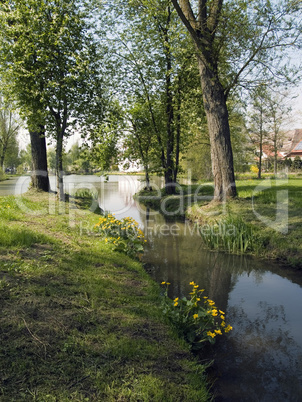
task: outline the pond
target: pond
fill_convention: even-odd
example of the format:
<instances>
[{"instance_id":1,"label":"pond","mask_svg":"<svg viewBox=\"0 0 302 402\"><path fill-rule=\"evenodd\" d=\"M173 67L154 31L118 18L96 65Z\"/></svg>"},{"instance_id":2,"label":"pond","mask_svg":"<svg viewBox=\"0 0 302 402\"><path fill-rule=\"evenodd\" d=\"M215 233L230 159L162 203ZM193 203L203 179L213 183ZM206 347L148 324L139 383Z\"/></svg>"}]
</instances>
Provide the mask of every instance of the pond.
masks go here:
<instances>
[{"instance_id":1,"label":"pond","mask_svg":"<svg viewBox=\"0 0 302 402\"><path fill-rule=\"evenodd\" d=\"M99 203L102 208L116 214L117 218L131 216L140 223L147 239L144 262L150 275L159 283L163 281L171 281L171 297L187 295L191 288L189 282L194 281L205 289L205 294L215 301L217 306L226 313L227 320L233 327L233 331L225 337L221 337L213 347L209 347L205 358L216 359L210 374L216 380L213 388L216 401L302 401L302 308L302 273L268 262L244 256L229 255L203 249L200 237L197 230L187 222L179 223L167 223L159 213L147 209L133 200L133 195L143 183L138 176L117 176L111 175L108 182L95 176L69 176L65 178L66 188L96 188L99 193ZM27 187L25 183L21 186L19 181L18 191ZM4 191L8 191L8 182L5 182ZM11 187L13 193L18 180ZM3 181L0 185L0 195L2 190Z\"/></svg>"}]
</instances>

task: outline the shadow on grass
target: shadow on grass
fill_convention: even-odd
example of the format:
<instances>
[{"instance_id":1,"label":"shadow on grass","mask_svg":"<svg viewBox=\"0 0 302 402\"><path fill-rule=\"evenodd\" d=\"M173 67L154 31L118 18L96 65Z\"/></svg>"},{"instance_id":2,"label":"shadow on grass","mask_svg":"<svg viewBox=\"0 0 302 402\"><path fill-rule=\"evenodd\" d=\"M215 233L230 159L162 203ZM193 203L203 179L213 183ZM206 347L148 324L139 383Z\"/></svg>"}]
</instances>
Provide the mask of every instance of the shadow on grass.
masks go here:
<instances>
[{"instance_id":1,"label":"shadow on grass","mask_svg":"<svg viewBox=\"0 0 302 402\"><path fill-rule=\"evenodd\" d=\"M143 272L140 264L112 251L109 247L99 245L92 240L87 239L79 246L48 244L43 247L31 243L33 236L30 242L22 245L30 248L20 250L18 259L12 253L7 256L15 266L13 270L4 264L0 264L0 304L1 308L0 329L1 344L0 349L0 399L24 401L34 400L43 401L99 401L130 400L201 401L209 399L204 386L203 367L195 365L190 354L181 347L163 321L158 306L158 289Z\"/></svg>"}]
</instances>

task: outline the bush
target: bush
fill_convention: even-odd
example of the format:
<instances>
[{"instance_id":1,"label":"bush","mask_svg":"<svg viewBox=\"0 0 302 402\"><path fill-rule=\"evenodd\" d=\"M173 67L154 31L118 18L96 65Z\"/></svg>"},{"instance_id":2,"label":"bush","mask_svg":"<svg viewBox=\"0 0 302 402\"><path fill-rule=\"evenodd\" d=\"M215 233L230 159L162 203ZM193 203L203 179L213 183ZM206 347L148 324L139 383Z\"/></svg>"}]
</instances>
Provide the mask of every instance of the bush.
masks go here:
<instances>
[{"instance_id":1,"label":"bush","mask_svg":"<svg viewBox=\"0 0 302 402\"><path fill-rule=\"evenodd\" d=\"M144 240L144 234L141 229L139 229L138 223L133 219L129 217L124 218L121 220L116 219L113 214L106 214L100 218L98 223L95 226L95 228L105 241L114 245L114 250L122 252L132 257L139 257L143 250L143 245L146 240Z\"/></svg>"},{"instance_id":2,"label":"bush","mask_svg":"<svg viewBox=\"0 0 302 402\"><path fill-rule=\"evenodd\" d=\"M293 169L298 170L302 169L302 161L300 157L298 156L297 155L294 159L294 160L292 165Z\"/></svg>"},{"instance_id":3,"label":"bush","mask_svg":"<svg viewBox=\"0 0 302 402\"><path fill-rule=\"evenodd\" d=\"M198 289L200 285L196 285L193 281L189 283L192 287L192 291L188 300L185 296L181 300L178 297L173 300L168 297L169 282L162 282L162 285L165 285L165 289L163 305L163 312L173 324L177 330L180 336L184 338L191 346L191 350L198 350L202 348L205 342L215 343L217 335L230 332L233 328L229 325L226 325L225 318L225 313L216 307L214 301L210 300L207 296L202 296L204 289Z\"/></svg>"}]
</instances>

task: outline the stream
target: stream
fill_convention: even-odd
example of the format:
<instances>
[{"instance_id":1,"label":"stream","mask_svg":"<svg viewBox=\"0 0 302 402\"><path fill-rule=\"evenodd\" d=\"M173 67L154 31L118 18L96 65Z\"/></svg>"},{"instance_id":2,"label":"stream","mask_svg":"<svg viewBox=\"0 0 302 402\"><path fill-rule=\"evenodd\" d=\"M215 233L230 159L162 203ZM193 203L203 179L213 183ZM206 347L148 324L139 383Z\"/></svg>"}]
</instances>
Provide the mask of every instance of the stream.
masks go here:
<instances>
[{"instance_id":1,"label":"stream","mask_svg":"<svg viewBox=\"0 0 302 402\"><path fill-rule=\"evenodd\" d=\"M225 311L227 323L233 325L233 331L219 339L214 346L209 347L205 358L214 359L214 363L208 374L214 381L213 390L216 401L257 401L266 402L302 401L302 273L295 271L272 262L258 260L244 255L238 256L204 250L198 230L187 222L166 222L162 215L146 208L133 200L133 194L143 185L140 176L128 176L110 175L108 182L96 176L79 176L71 175L64 178L65 186L80 187L95 189L99 192L99 204L105 210L114 213L117 218L131 216L140 224L147 240L143 260L150 275L157 282L167 281L171 283L171 297L182 297L191 291L190 281L194 281L206 290L204 294L214 300L219 309ZM0 183L0 195L17 194L27 189L26 179L14 179ZM54 177L50 184L54 187Z\"/></svg>"}]
</instances>

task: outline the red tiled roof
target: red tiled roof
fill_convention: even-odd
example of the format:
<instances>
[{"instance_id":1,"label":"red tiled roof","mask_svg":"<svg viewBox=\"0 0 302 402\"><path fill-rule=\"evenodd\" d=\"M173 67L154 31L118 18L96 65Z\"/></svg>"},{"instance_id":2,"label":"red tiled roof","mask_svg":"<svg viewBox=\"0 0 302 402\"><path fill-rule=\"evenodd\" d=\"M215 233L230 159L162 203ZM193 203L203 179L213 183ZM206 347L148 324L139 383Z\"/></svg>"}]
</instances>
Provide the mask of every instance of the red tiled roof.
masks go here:
<instances>
[{"instance_id":1,"label":"red tiled roof","mask_svg":"<svg viewBox=\"0 0 302 402\"><path fill-rule=\"evenodd\" d=\"M301 140L287 156L291 156L302 155L302 142Z\"/></svg>"}]
</instances>

